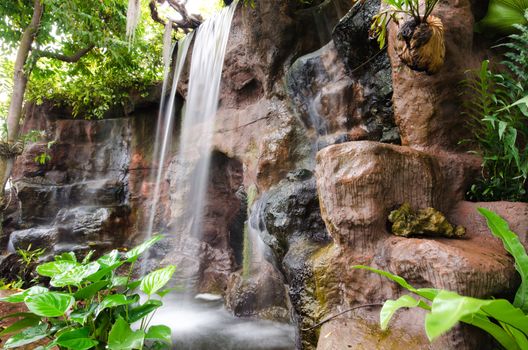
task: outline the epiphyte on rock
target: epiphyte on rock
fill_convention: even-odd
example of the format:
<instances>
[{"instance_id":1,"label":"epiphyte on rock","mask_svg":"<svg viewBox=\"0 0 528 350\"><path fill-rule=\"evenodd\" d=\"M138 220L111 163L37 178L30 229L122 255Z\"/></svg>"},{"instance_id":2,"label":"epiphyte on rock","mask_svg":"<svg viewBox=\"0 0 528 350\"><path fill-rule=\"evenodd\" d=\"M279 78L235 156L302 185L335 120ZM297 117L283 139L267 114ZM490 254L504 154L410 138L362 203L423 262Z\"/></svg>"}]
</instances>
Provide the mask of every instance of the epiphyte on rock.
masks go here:
<instances>
[{"instance_id":1,"label":"epiphyte on rock","mask_svg":"<svg viewBox=\"0 0 528 350\"><path fill-rule=\"evenodd\" d=\"M391 212L388 219L392 223L391 230L393 234L404 237L417 236L439 236L451 238L460 238L464 236L466 232L465 228L461 226L455 226L450 223L443 213L431 207L414 211L409 203L404 203L401 207Z\"/></svg>"}]
</instances>

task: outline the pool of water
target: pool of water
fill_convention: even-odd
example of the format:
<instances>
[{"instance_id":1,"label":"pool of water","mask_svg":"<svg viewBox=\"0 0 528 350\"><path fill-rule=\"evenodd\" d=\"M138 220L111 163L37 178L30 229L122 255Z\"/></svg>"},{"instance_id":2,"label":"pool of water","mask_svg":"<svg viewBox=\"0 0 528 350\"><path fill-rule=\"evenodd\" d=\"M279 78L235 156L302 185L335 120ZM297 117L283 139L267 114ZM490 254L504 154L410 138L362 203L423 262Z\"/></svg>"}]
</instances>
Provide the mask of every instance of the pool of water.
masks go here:
<instances>
[{"instance_id":1,"label":"pool of water","mask_svg":"<svg viewBox=\"0 0 528 350\"><path fill-rule=\"evenodd\" d=\"M261 320L234 317L230 312L226 310L221 299L215 298L202 298L190 300L185 300L176 296L164 298L164 305L155 315L151 324L163 324L171 327L173 334L173 349L184 350L295 350L295 327L290 324Z\"/></svg>"}]
</instances>

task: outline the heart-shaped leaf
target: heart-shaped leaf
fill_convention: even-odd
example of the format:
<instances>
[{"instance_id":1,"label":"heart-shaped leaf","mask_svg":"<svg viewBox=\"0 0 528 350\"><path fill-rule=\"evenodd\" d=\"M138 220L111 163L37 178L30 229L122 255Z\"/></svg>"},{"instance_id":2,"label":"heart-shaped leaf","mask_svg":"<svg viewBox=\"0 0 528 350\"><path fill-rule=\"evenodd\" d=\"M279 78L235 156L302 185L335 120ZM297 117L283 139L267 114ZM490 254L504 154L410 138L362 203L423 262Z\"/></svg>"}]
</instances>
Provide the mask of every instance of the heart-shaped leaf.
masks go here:
<instances>
[{"instance_id":1,"label":"heart-shaped leaf","mask_svg":"<svg viewBox=\"0 0 528 350\"><path fill-rule=\"evenodd\" d=\"M128 262L132 262L136 261L141 254L151 247L157 242L163 238L163 236L161 235L155 235L146 241L132 249L127 252L125 256Z\"/></svg>"},{"instance_id":2,"label":"heart-shaped leaf","mask_svg":"<svg viewBox=\"0 0 528 350\"><path fill-rule=\"evenodd\" d=\"M49 277L53 277L59 275L68 271L80 265L75 261L67 260L61 260L59 261L54 261L42 264L36 267L36 271L42 276Z\"/></svg>"},{"instance_id":3,"label":"heart-shaped leaf","mask_svg":"<svg viewBox=\"0 0 528 350\"><path fill-rule=\"evenodd\" d=\"M17 293L11 295L0 299L1 302L15 303L24 302L25 298L30 295L34 295L44 293L49 291L47 288L39 286L34 286L30 288L21 292Z\"/></svg>"},{"instance_id":4,"label":"heart-shaped leaf","mask_svg":"<svg viewBox=\"0 0 528 350\"><path fill-rule=\"evenodd\" d=\"M159 340L169 344L172 344L172 339L171 330L168 326L160 325L155 325L150 327L145 337L146 339Z\"/></svg>"},{"instance_id":5,"label":"heart-shaped leaf","mask_svg":"<svg viewBox=\"0 0 528 350\"><path fill-rule=\"evenodd\" d=\"M80 265L73 268L59 275L53 276L50 282L51 285L55 287L63 287L72 285L77 286L82 282L88 277L94 274L99 270L100 266L97 262L93 262L86 265Z\"/></svg>"},{"instance_id":6,"label":"heart-shaped leaf","mask_svg":"<svg viewBox=\"0 0 528 350\"><path fill-rule=\"evenodd\" d=\"M14 348L29 344L44 338L48 335L48 325L44 323L37 326L29 328L23 331L8 339L4 345L4 349Z\"/></svg>"},{"instance_id":7,"label":"heart-shaped leaf","mask_svg":"<svg viewBox=\"0 0 528 350\"><path fill-rule=\"evenodd\" d=\"M143 330L132 331L129 324L121 317L117 319L117 320L110 331L108 337L108 350L122 350L141 349L143 346L145 334Z\"/></svg>"},{"instance_id":8,"label":"heart-shaped leaf","mask_svg":"<svg viewBox=\"0 0 528 350\"><path fill-rule=\"evenodd\" d=\"M74 304L75 300L73 296L67 294L54 292L48 292L40 294L28 296L25 300L25 303L29 310L37 315L45 317L56 317L63 316L70 307Z\"/></svg>"},{"instance_id":9,"label":"heart-shaped leaf","mask_svg":"<svg viewBox=\"0 0 528 350\"><path fill-rule=\"evenodd\" d=\"M170 265L160 269L152 272L145 276L141 282L140 286L140 290L146 294L151 295L155 293L166 285L170 280L175 271L176 267L171 265Z\"/></svg>"},{"instance_id":10,"label":"heart-shaped leaf","mask_svg":"<svg viewBox=\"0 0 528 350\"><path fill-rule=\"evenodd\" d=\"M81 328L62 333L61 335L57 337L56 342L59 345L68 349L81 350L87 350L92 348L98 344L98 341L89 338L89 328Z\"/></svg>"},{"instance_id":11,"label":"heart-shaped leaf","mask_svg":"<svg viewBox=\"0 0 528 350\"><path fill-rule=\"evenodd\" d=\"M163 305L161 301L152 299L137 307L129 310L129 314L128 319L131 323L137 322L136 321L140 320L152 312Z\"/></svg>"},{"instance_id":12,"label":"heart-shaped leaf","mask_svg":"<svg viewBox=\"0 0 528 350\"><path fill-rule=\"evenodd\" d=\"M128 297L122 294L113 294L115 295L110 295L104 298L97 308L95 312L96 317L102 311L107 308L111 308L119 306L124 305L135 303L139 300L139 295Z\"/></svg>"}]
</instances>

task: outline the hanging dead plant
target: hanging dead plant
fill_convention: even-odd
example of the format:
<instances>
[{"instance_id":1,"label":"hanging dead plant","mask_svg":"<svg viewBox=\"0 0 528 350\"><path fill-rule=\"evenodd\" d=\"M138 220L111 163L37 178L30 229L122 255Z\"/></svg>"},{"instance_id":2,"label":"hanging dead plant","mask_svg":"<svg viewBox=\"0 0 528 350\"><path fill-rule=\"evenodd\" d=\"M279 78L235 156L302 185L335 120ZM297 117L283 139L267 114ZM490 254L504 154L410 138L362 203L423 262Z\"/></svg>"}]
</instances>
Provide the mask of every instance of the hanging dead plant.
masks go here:
<instances>
[{"instance_id":1,"label":"hanging dead plant","mask_svg":"<svg viewBox=\"0 0 528 350\"><path fill-rule=\"evenodd\" d=\"M420 9L420 0L382 0L389 7L383 9L373 18L373 22L371 28L371 35L377 38L381 48L385 47L387 36L387 25L392 21L396 23L399 28L395 45L395 49L403 63L412 69L418 71L423 71L429 74L433 74L439 71L444 63L445 57L445 46L444 29L441 18L430 15L440 0L425 0L423 13Z\"/></svg>"}]
</instances>

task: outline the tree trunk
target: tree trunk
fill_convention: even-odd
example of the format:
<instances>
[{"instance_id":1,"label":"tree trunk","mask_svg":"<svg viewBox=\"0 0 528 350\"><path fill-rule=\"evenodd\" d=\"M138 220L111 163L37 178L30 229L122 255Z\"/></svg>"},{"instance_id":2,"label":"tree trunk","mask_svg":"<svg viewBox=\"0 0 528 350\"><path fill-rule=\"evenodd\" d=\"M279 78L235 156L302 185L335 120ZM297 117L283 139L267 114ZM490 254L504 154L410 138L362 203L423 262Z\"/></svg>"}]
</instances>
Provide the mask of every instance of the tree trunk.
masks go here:
<instances>
[{"instance_id":1,"label":"tree trunk","mask_svg":"<svg viewBox=\"0 0 528 350\"><path fill-rule=\"evenodd\" d=\"M7 119L7 143L11 145L18 141L20 123L22 115L23 103L28 80L28 74L24 69L33 43L40 26L42 14L44 9L41 0L35 0L33 15L30 23L23 33L17 53L14 69L13 89ZM10 176L15 159L14 155L0 155L0 178L2 182L0 184L0 197L2 208L0 208L0 230L3 219L3 214L5 202L5 187Z\"/></svg>"}]
</instances>

